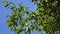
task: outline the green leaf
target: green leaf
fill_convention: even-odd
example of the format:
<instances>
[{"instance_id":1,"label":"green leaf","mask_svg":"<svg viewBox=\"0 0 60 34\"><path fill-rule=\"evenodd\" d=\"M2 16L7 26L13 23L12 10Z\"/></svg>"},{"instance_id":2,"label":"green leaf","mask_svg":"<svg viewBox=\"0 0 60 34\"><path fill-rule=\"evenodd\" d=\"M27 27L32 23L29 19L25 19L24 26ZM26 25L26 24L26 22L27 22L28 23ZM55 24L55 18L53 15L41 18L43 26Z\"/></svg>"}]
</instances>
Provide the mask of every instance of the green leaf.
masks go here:
<instances>
[{"instance_id":1,"label":"green leaf","mask_svg":"<svg viewBox=\"0 0 60 34\"><path fill-rule=\"evenodd\" d=\"M44 7L42 7L37 10L44 11Z\"/></svg>"},{"instance_id":2,"label":"green leaf","mask_svg":"<svg viewBox=\"0 0 60 34\"><path fill-rule=\"evenodd\" d=\"M9 2L5 1L2 3L7 5L8 3Z\"/></svg>"}]
</instances>

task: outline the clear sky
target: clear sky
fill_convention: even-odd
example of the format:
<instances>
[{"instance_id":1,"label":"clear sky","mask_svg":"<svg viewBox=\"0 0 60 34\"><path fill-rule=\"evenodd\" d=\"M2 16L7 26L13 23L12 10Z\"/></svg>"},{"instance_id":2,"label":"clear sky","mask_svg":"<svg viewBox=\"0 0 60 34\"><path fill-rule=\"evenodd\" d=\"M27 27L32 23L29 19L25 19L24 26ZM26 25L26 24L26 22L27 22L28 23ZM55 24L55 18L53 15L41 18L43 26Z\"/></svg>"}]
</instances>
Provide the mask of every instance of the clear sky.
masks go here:
<instances>
[{"instance_id":1,"label":"clear sky","mask_svg":"<svg viewBox=\"0 0 60 34\"><path fill-rule=\"evenodd\" d=\"M14 34L14 32L12 30L11 32L9 28L8 30L8 27L6 23L7 20L6 15L11 15L11 10L5 7L4 6L2 3L3 0L0 0L0 34ZM8 0L6 1L13 2L17 5L18 3L23 2L23 3L24 6L28 6L33 10L37 9L36 8L36 7L31 1L31 0L30 1L26 0ZM39 32L35 31L31 31L31 34L39 34Z\"/></svg>"}]
</instances>

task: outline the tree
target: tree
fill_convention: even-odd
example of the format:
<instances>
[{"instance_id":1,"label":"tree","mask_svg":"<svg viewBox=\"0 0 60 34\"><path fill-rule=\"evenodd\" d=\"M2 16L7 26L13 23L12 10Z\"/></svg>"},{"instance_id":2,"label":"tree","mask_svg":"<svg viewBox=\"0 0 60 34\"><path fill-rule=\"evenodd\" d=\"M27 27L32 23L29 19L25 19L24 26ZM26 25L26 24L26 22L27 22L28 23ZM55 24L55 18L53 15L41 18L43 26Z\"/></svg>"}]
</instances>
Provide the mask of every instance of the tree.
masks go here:
<instances>
[{"instance_id":1,"label":"tree","mask_svg":"<svg viewBox=\"0 0 60 34\"><path fill-rule=\"evenodd\" d=\"M59 31L60 32L60 0L32 0L32 3L33 1L36 6L37 4L38 9L37 7L36 11L33 11L33 12L28 8L30 7L25 7L21 5L19 5L16 9L16 5L15 7L14 3L10 2L3 2L3 4L7 5L4 7L7 7L11 9L12 11L12 15L10 17L8 14L9 20L8 18L7 23L10 29L14 31L16 34L21 34L19 33L24 31L25 33L26 34L30 34L31 29L33 32L34 30L38 31L42 31L42 33L40 34L44 34L43 31L47 33L45 34L55 34L56 31ZM13 7L9 7L12 3L14 6ZM30 11L33 13L28 12ZM24 15L25 18L23 18ZM30 22L29 23L29 21L30 21ZM18 26L19 26L19 27L18 28ZM59 34L60 34L60 33L59 33Z\"/></svg>"}]
</instances>

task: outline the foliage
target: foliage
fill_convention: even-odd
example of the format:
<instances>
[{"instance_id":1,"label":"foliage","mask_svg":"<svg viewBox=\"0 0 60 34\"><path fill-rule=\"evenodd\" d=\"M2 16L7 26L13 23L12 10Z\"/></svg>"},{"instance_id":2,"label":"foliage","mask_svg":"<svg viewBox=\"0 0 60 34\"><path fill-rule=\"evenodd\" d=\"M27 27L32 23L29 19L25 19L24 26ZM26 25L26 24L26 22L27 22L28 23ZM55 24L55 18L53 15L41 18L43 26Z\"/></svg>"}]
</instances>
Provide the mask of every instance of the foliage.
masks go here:
<instances>
[{"instance_id":1,"label":"foliage","mask_svg":"<svg viewBox=\"0 0 60 34\"><path fill-rule=\"evenodd\" d=\"M12 15L8 17L10 18L7 20L7 23L10 29L14 31L15 31L16 34L18 34L24 31L25 33L26 34L30 34L31 29L33 32L34 30L39 31L43 31L41 32L45 31L46 33L47 34L55 34L55 31L59 31L60 33L60 26L59 28L60 24L60 0L32 0L33 3L34 1L35 6L36 4L38 8L34 11L33 12L28 8L30 7L25 7L21 5L16 8L14 7L10 7L10 8L12 11ZM9 6L11 4L15 4L13 3L8 2L4 2L2 3L7 5L5 7ZM41 34L43 34L42 32ZM30 12L29 13L29 11L30 11ZM30 13L31 12L33 13ZM24 17L26 18L23 18ZM30 22L29 23L29 21L30 21Z\"/></svg>"}]
</instances>

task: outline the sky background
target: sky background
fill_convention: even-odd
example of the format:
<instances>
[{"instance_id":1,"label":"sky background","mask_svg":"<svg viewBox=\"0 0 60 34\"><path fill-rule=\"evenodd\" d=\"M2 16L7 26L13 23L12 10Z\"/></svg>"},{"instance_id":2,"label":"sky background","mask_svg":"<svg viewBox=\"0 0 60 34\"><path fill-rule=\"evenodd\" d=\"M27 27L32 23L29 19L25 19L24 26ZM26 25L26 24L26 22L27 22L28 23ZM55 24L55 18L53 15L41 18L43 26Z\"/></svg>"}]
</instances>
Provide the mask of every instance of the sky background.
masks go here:
<instances>
[{"instance_id":1,"label":"sky background","mask_svg":"<svg viewBox=\"0 0 60 34\"><path fill-rule=\"evenodd\" d=\"M9 28L8 30L8 25L6 23L7 20L6 15L11 15L11 10L7 8L6 8L4 4L2 4L2 1L14 2L17 6L19 4L17 3L23 2L23 5L27 7L27 6L31 8L29 9L36 10L36 6L31 2L31 0L30 1L26 0L0 0L0 34L14 34L14 32L12 30L11 32ZM31 31L31 34L39 34L39 32L35 31Z\"/></svg>"}]
</instances>

